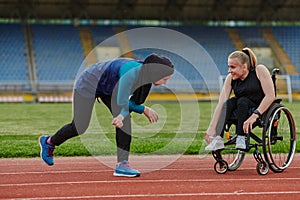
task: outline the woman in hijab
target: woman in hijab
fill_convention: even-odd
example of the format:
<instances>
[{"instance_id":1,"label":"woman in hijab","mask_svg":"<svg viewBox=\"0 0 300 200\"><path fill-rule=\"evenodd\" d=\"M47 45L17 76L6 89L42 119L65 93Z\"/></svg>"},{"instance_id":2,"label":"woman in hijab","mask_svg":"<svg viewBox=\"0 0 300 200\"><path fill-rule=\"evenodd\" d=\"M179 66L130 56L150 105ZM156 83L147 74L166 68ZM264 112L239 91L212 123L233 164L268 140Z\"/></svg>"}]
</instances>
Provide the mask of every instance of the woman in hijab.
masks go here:
<instances>
[{"instance_id":1,"label":"woman in hijab","mask_svg":"<svg viewBox=\"0 0 300 200\"><path fill-rule=\"evenodd\" d=\"M131 126L130 113L133 112L144 114L152 124L158 120L158 114L152 109L143 105L150 91L152 85L156 86L166 84L169 78L171 78L174 72L174 67L171 61L166 57L155 54L150 54L143 62L129 58L119 58L109 61L101 63L97 63L86 69L77 79L74 86L73 105L73 119L71 123L65 125L52 136L40 136L39 141L41 149L40 155L44 162L50 165L54 165L53 155L55 147L60 145L69 139L84 133L88 128L95 99L100 100L108 107L113 117L112 125L116 127L117 161L116 167L114 171L114 176L136 177L140 175L140 171L130 168L128 160L131 141Z\"/></svg>"}]
</instances>

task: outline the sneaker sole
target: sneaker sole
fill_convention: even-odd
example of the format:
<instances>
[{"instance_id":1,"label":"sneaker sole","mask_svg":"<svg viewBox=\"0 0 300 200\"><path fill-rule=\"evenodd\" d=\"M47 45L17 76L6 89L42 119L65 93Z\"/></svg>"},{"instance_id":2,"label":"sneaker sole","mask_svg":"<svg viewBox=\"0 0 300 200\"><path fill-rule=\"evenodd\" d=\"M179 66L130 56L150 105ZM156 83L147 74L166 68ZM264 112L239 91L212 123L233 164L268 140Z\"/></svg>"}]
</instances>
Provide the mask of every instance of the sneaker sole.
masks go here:
<instances>
[{"instance_id":1,"label":"sneaker sole","mask_svg":"<svg viewBox=\"0 0 300 200\"><path fill-rule=\"evenodd\" d=\"M246 146L245 148L237 147L234 149L244 151L246 150Z\"/></svg>"},{"instance_id":2,"label":"sneaker sole","mask_svg":"<svg viewBox=\"0 0 300 200\"><path fill-rule=\"evenodd\" d=\"M205 151L214 151L223 150L225 148L220 148L216 149L205 149Z\"/></svg>"},{"instance_id":3,"label":"sneaker sole","mask_svg":"<svg viewBox=\"0 0 300 200\"><path fill-rule=\"evenodd\" d=\"M141 175L139 174L131 175L125 174L121 174L114 172L113 175L117 177L131 177L129 178L134 177L138 177Z\"/></svg>"},{"instance_id":4,"label":"sneaker sole","mask_svg":"<svg viewBox=\"0 0 300 200\"><path fill-rule=\"evenodd\" d=\"M226 147L222 146L224 147L213 149L205 149L205 151L215 151L224 149Z\"/></svg>"},{"instance_id":5,"label":"sneaker sole","mask_svg":"<svg viewBox=\"0 0 300 200\"><path fill-rule=\"evenodd\" d=\"M40 148L40 156L43 161L48 165L51 166L55 164L53 163L54 164L49 164L44 161L42 157L42 148L41 141L41 137L42 137L44 136L40 136L38 141Z\"/></svg>"}]
</instances>

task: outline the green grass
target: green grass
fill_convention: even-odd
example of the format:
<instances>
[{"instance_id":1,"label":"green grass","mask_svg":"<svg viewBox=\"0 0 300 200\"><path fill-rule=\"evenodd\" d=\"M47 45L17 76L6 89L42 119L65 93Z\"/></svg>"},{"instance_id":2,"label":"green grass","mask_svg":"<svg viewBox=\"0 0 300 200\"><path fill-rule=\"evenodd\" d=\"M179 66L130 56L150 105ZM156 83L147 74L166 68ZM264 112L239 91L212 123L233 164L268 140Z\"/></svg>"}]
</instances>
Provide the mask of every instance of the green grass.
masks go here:
<instances>
[{"instance_id":1,"label":"green grass","mask_svg":"<svg viewBox=\"0 0 300 200\"><path fill-rule=\"evenodd\" d=\"M159 112L160 118L159 122L154 124L149 124L144 115L132 114L132 120L133 138L131 148L132 153L137 155L152 154L197 154L201 153L205 144L203 142L203 134L208 126L216 102L200 102L198 103L161 103L147 104ZM0 158L23 157L35 157L39 156L38 136L42 135L52 135L63 125L70 122L72 118L72 104L68 103L62 103L56 104L0 104ZM95 109L95 115L92 119L91 125L86 134L69 140L57 148L55 154L57 156L77 156L100 155L115 155L116 150L114 128L111 124L111 115L103 104L96 104ZM292 111L295 120L298 133L300 129L300 112L300 102L295 102L291 104L285 102L284 104ZM300 151L299 144L296 151Z\"/></svg>"}]
</instances>

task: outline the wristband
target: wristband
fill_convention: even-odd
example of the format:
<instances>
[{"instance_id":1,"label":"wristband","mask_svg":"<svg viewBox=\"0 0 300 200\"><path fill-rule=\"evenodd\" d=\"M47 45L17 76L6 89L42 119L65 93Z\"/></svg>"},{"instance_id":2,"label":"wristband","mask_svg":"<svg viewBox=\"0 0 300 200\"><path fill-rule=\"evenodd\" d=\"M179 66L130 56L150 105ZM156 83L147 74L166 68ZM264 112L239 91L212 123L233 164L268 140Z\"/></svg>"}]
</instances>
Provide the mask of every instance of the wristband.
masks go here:
<instances>
[{"instance_id":1,"label":"wristband","mask_svg":"<svg viewBox=\"0 0 300 200\"><path fill-rule=\"evenodd\" d=\"M252 113L259 115L257 116L261 117L261 113L256 109L252 111L254 112Z\"/></svg>"}]
</instances>

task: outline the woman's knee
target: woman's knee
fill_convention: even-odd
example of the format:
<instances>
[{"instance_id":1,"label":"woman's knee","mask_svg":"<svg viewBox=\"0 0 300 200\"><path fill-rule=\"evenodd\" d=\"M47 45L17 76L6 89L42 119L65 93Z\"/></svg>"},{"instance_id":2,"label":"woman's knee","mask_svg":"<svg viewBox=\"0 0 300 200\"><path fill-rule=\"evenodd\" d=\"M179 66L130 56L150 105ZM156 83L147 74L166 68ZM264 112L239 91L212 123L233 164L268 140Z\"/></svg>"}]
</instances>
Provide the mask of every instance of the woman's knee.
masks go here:
<instances>
[{"instance_id":1,"label":"woman's knee","mask_svg":"<svg viewBox=\"0 0 300 200\"><path fill-rule=\"evenodd\" d=\"M228 99L224 105L227 109L234 109L236 107L237 103L237 98L233 97L233 98Z\"/></svg>"},{"instance_id":2,"label":"woman's knee","mask_svg":"<svg viewBox=\"0 0 300 200\"><path fill-rule=\"evenodd\" d=\"M82 123L76 123L73 119L72 124L72 126L73 130L77 132L78 135L80 135L84 133L85 133L85 132L87 129L89 125L89 123L84 123L80 122Z\"/></svg>"}]
</instances>

